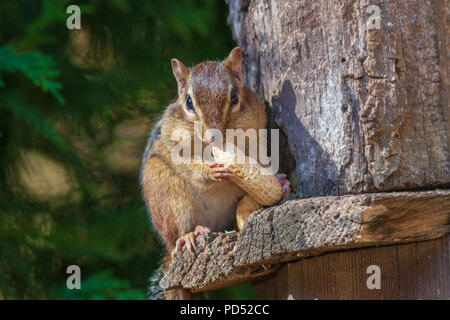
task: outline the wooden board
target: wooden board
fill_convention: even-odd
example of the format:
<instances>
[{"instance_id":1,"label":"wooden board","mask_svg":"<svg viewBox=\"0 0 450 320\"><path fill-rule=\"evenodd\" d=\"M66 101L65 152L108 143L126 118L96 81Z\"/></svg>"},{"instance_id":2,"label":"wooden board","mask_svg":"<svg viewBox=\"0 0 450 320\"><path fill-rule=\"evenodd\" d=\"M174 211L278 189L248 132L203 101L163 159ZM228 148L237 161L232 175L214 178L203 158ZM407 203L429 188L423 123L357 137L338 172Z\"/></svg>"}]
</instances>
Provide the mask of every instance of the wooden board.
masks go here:
<instances>
[{"instance_id":1,"label":"wooden board","mask_svg":"<svg viewBox=\"0 0 450 320\"><path fill-rule=\"evenodd\" d=\"M197 244L198 248L196 252L191 252L185 248L180 252L173 252L173 258L169 269L160 283L164 289L185 287L195 292L215 289L264 276L276 270L282 263L308 257L320 255L326 252L355 248L404 243L437 238L446 235L450 229L450 189L422 192L403 192L321 197L288 201L278 206L267 208L254 213L248 218L241 232L223 233L213 233L207 236L199 236ZM386 249L386 254L391 252L392 248ZM387 261L391 261L392 257L386 256Z\"/></svg>"},{"instance_id":2,"label":"wooden board","mask_svg":"<svg viewBox=\"0 0 450 320\"><path fill-rule=\"evenodd\" d=\"M335 252L286 264L274 275L262 281L255 283L255 299L314 299L450 299L450 235L440 239L381 247L366 248ZM381 289L375 289L369 290L366 285L367 278L371 275L366 273L369 265L379 265L381 273Z\"/></svg>"}]
</instances>

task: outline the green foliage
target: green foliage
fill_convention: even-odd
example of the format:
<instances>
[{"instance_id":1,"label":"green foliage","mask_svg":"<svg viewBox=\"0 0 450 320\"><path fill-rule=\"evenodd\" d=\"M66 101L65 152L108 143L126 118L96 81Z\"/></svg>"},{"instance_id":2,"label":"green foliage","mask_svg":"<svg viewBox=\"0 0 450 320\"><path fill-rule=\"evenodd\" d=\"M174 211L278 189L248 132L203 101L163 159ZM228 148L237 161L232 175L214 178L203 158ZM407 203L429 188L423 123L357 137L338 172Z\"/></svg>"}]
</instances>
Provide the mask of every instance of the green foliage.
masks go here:
<instances>
[{"instance_id":1,"label":"green foliage","mask_svg":"<svg viewBox=\"0 0 450 320\"><path fill-rule=\"evenodd\" d=\"M7 46L0 47L0 72L4 70L10 72L19 71L32 81L34 85L41 87L44 92L48 91L62 104L64 104L64 100L58 90L61 89L61 83L50 79L54 78L59 75L59 71L54 67L56 65L51 56L43 54L37 51L19 52L15 51L11 46L5 45ZM0 77L0 88L5 85Z\"/></svg>"},{"instance_id":2,"label":"green foliage","mask_svg":"<svg viewBox=\"0 0 450 320\"><path fill-rule=\"evenodd\" d=\"M138 183L140 159L151 123L177 92L170 67L170 58L177 57L188 65L207 59L223 58L233 46L226 22L227 9L222 1L199 0L181 1L113 0L80 1L82 31L69 31L66 27L66 7L72 2L57 0L1 0L0 5L0 298L34 299L144 299L149 277L159 264L163 253L143 206ZM66 267L73 264L79 265L82 272L82 290L66 289ZM249 297L250 291L237 288L214 293L211 297Z\"/></svg>"},{"instance_id":3,"label":"green foliage","mask_svg":"<svg viewBox=\"0 0 450 320\"><path fill-rule=\"evenodd\" d=\"M128 300L126 299L142 300L146 299L145 293L140 290L130 288L130 282L114 277L112 270L105 270L105 271L97 273L89 277L84 281L82 290L70 290L66 288L62 289L60 292L56 291L52 296L58 298L63 297L64 299L77 300L83 299L84 300L88 299L101 300L109 299Z\"/></svg>"}]
</instances>

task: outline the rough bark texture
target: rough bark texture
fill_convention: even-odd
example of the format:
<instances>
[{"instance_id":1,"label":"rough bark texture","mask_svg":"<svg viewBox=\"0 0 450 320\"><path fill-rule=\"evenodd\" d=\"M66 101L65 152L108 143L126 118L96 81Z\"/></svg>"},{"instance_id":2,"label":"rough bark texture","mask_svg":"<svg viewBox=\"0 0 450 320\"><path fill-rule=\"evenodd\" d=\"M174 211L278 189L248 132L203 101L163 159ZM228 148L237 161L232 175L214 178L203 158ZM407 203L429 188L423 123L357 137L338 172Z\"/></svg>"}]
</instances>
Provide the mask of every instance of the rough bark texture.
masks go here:
<instances>
[{"instance_id":1,"label":"rough bark texture","mask_svg":"<svg viewBox=\"0 0 450 320\"><path fill-rule=\"evenodd\" d=\"M195 253L188 251L185 247L180 253L174 252L172 264L160 283L163 288L174 288L181 287L188 288L195 292L214 289L250 280L268 274L277 269L280 263L317 255L331 251L353 248L392 244L438 238L448 233L450 229L450 190L436 190L438 191L420 192L379 193L372 194L322 197L288 201L281 205L261 210L251 215L239 233L216 233L198 237L198 247Z\"/></svg>"},{"instance_id":2,"label":"rough bark texture","mask_svg":"<svg viewBox=\"0 0 450 320\"><path fill-rule=\"evenodd\" d=\"M296 169L291 179L297 181L299 197L422 188L449 185L449 135L448 72L450 4L448 0L437 1L421 0L389 1L358 0L352 1L329 0L315 1L283 0L228 0L230 10L229 21L234 36L244 53L244 77L247 85L259 93L270 105L275 121L287 136L290 153L296 162ZM380 29L369 29L367 24L373 12L368 12L369 4L379 7Z\"/></svg>"}]
</instances>

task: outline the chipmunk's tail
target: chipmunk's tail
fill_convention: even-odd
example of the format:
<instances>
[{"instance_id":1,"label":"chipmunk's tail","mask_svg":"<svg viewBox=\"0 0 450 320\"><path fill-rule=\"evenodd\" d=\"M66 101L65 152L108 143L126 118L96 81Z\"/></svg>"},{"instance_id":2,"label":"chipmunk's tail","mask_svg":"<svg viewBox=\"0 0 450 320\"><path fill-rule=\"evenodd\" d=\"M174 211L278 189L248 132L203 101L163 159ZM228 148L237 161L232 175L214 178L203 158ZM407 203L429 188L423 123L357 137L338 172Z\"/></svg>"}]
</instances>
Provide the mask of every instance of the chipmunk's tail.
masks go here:
<instances>
[{"instance_id":1,"label":"chipmunk's tail","mask_svg":"<svg viewBox=\"0 0 450 320\"><path fill-rule=\"evenodd\" d=\"M205 298L201 293L194 294L190 290L184 289L175 289L165 290L160 287L159 283L163 277L170 264L170 261L166 255L158 268L150 278L148 287L147 296L149 300L197 300Z\"/></svg>"},{"instance_id":2,"label":"chipmunk's tail","mask_svg":"<svg viewBox=\"0 0 450 320\"><path fill-rule=\"evenodd\" d=\"M162 278L167 267L167 259L165 256L160 264L160 265L154 272L150 278L149 280L149 284L147 292L147 296L149 300L164 300L165 296L165 290L160 287L159 283Z\"/></svg>"}]
</instances>

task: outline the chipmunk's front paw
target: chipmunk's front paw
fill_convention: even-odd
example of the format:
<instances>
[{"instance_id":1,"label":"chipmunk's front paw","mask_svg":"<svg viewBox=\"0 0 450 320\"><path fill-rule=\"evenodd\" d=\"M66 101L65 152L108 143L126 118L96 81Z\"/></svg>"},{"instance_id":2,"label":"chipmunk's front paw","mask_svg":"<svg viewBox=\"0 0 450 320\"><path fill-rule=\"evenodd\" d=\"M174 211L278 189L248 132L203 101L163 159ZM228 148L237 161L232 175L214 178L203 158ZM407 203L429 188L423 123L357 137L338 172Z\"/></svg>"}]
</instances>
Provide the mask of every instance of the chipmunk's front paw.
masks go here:
<instances>
[{"instance_id":1,"label":"chipmunk's front paw","mask_svg":"<svg viewBox=\"0 0 450 320\"><path fill-rule=\"evenodd\" d=\"M197 247L196 246L196 239L200 234L206 235L210 233L212 231L208 228L203 226L197 226L193 232L191 232L187 233L179 238L176 242L176 248L177 252L181 252L184 245L186 245L187 249L191 252L195 252Z\"/></svg>"},{"instance_id":2,"label":"chipmunk's front paw","mask_svg":"<svg viewBox=\"0 0 450 320\"><path fill-rule=\"evenodd\" d=\"M214 181L228 180L229 178L233 176L233 171L232 173L231 168L226 167L222 164L217 163L209 164L209 168L211 169L211 176Z\"/></svg>"},{"instance_id":3,"label":"chipmunk's front paw","mask_svg":"<svg viewBox=\"0 0 450 320\"><path fill-rule=\"evenodd\" d=\"M290 192L290 183L286 178L286 174L275 174L275 176L278 180L282 188L282 194L283 196L282 201L287 199Z\"/></svg>"}]
</instances>

